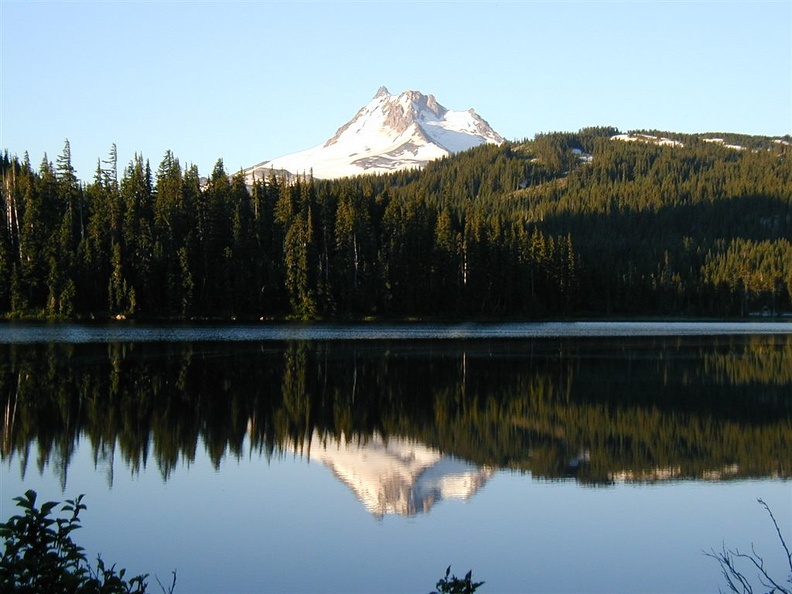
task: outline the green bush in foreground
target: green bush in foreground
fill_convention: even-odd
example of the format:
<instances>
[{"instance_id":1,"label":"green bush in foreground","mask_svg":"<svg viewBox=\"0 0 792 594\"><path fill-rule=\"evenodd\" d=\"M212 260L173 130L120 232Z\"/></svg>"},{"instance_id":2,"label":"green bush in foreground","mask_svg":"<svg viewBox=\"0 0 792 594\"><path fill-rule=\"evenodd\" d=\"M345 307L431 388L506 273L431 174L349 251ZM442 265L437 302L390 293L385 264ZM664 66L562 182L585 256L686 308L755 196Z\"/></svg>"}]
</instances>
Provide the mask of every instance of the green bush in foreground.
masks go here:
<instances>
[{"instance_id":1,"label":"green bush in foreground","mask_svg":"<svg viewBox=\"0 0 792 594\"><path fill-rule=\"evenodd\" d=\"M75 500L67 500L61 509L67 517L52 517L53 510L58 506L59 502L44 502L39 509L36 505L37 493L29 489L24 495L14 499L24 514L12 516L7 522L0 524L0 535L4 542L4 549L0 565L0 591L7 593L35 593L66 594L70 593L91 594L140 594L146 592L146 574L125 580L126 569L116 570L115 565L107 567L101 557L97 557L96 568L90 567L83 549L72 541L71 533L81 527L79 514L88 507L82 503L83 495L78 496Z\"/></svg>"}]
</instances>

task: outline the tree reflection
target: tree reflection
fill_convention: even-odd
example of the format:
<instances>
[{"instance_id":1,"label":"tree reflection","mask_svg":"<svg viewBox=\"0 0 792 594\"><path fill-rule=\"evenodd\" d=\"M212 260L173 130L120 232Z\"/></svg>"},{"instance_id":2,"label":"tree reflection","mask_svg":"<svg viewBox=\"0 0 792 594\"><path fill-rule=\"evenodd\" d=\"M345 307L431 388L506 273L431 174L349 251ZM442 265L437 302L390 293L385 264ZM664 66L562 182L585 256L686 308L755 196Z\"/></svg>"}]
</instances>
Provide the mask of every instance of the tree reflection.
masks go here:
<instances>
[{"instance_id":1,"label":"tree reflection","mask_svg":"<svg viewBox=\"0 0 792 594\"><path fill-rule=\"evenodd\" d=\"M191 463L201 447L218 468L226 457L239 458L249 449L268 458L293 450L309 457L314 440L410 440L483 467L514 469L548 479L570 477L593 484L687 478L790 477L792 451L792 336L746 337L634 339L540 339L528 341L403 341L244 343L141 343L0 345L0 404L2 408L2 459L11 465L15 459L24 474L32 458L39 472L52 467L64 485L77 440L89 439L96 467L105 469L110 482L118 459L134 474L153 460L165 480L182 464Z\"/></svg>"}]
</instances>

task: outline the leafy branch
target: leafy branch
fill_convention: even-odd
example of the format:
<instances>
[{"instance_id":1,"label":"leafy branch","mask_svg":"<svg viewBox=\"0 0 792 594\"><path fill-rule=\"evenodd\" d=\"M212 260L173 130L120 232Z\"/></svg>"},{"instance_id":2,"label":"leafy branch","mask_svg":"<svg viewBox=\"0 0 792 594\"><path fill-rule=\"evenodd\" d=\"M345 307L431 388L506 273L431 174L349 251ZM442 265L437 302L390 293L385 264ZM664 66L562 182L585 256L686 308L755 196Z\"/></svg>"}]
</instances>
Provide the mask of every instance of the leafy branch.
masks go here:
<instances>
[{"instance_id":1,"label":"leafy branch","mask_svg":"<svg viewBox=\"0 0 792 594\"><path fill-rule=\"evenodd\" d=\"M473 594L484 582L472 582L472 570L467 572L463 579L458 578L454 575L450 575L451 566L448 566L445 573L445 577L439 580L436 585L437 590L431 594Z\"/></svg>"},{"instance_id":2,"label":"leafy branch","mask_svg":"<svg viewBox=\"0 0 792 594\"><path fill-rule=\"evenodd\" d=\"M66 517L52 517L52 512L60 504L50 501L36 506L37 493L29 489L23 496L14 498L17 506L23 510L22 514L13 516L0 525L0 535L4 542L4 551L0 563L0 588L1 592L32 594L41 592L95 594L142 594L146 592L148 575L144 574L125 579L126 569L116 570L116 565L108 566L98 555L95 569L89 564L83 548L72 541L71 533L81 527L79 513L87 509L81 494L75 500L66 500L61 509ZM172 594L176 579L174 571L173 581L168 591L160 584L164 594Z\"/></svg>"}]
</instances>

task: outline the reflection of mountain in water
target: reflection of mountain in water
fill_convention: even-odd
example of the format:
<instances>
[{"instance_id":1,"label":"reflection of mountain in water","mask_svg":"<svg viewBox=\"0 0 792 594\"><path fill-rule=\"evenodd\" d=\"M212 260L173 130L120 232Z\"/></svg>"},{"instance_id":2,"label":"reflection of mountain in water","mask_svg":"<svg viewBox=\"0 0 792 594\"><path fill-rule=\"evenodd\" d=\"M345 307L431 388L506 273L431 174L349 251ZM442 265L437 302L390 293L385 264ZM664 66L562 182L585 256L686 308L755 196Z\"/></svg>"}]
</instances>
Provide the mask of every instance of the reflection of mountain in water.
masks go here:
<instances>
[{"instance_id":1,"label":"reflection of mountain in water","mask_svg":"<svg viewBox=\"0 0 792 594\"><path fill-rule=\"evenodd\" d=\"M479 467L459 459L444 455L437 450L413 441L400 438L390 438L386 440L376 434L365 441L331 440L322 440L315 434L310 444L306 444L302 453L327 465L339 479L348 485L370 513L380 517L388 514L411 515L429 511L437 501L452 499L468 499L480 489L494 473L490 467Z\"/></svg>"}]
</instances>

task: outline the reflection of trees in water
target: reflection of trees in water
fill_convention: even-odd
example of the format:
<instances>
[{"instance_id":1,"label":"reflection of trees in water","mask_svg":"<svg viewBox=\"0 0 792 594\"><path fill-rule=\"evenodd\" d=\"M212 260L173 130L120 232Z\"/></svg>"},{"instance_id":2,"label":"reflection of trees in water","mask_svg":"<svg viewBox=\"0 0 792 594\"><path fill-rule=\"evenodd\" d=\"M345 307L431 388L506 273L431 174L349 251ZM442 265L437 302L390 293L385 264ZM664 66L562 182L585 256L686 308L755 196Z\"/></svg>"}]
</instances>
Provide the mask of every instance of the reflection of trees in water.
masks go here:
<instances>
[{"instance_id":1,"label":"reflection of trees in water","mask_svg":"<svg viewBox=\"0 0 792 594\"><path fill-rule=\"evenodd\" d=\"M790 365L789 346L792 339L789 335L779 335L775 336L749 336L736 343L728 339L719 341L717 352L705 354L703 372L712 376L714 381L726 385L760 385L767 384L787 388L792 384L792 365ZM742 341L748 341L748 348L743 347Z\"/></svg>"},{"instance_id":2,"label":"reflection of trees in water","mask_svg":"<svg viewBox=\"0 0 792 594\"><path fill-rule=\"evenodd\" d=\"M245 344L195 343L0 346L0 390L3 459L17 458L24 472L33 458L39 471L52 466L64 482L78 439L89 439L96 465L112 480L113 462L120 459L134 474L153 460L166 480L178 465L194 461L201 447L218 468L226 456L239 457L249 449L268 457L282 455L283 451L310 447L312 437L366 441L371 434L409 438L479 464L525 470L546 478L575 477L580 481L651 480L667 477L790 476L792 455L792 339L789 335L708 339L550 340L512 342L317 342Z\"/></svg>"}]
</instances>

